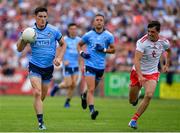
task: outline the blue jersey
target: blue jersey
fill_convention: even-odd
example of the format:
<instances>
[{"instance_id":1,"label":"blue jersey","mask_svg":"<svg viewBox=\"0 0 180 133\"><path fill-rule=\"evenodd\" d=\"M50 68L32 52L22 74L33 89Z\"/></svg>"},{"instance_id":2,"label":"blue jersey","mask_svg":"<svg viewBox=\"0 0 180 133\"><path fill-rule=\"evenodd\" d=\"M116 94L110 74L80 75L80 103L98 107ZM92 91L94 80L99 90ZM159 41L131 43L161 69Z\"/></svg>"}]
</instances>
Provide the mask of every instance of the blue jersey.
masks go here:
<instances>
[{"instance_id":1,"label":"blue jersey","mask_svg":"<svg viewBox=\"0 0 180 133\"><path fill-rule=\"evenodd\" d=\"M55 27L49 24L48 23L44 29L38 29L36 25L32 28L34 28L36 32L36 38L35 42L30 44L32 51L32 53L29 60L30 60L31 63L39 67L44 68L48 67L53 65L53 59L55 58L56 50L56 43L61 39L62 35L60 31Z\"/></svg>"},{"instance_id":2,"label":"blue jersey","mask_svg":"<svg viewBox=\"0 0 180 133\"><path fill-rule=\"evenodd\" d=\"M69 62L68 67L78 67L78 57L77 44L80 42L81 38L77 36L78 37L72 38L67 36L65 37L64 38L64 39L67 45L66 50L64 55L64 59L62 60L67 61Z\"/></svg>"},{"instance_id":3,"label":"blue jersey","mask_svg":"<svg viewBox=\"0 0 180 133\"><path fill-rule=\"evenodd\" d=\"M114 43L114 39L113 35L108 31L106 30L102 31L104 32L98 33L94 30L92 30L88 32L82 37L82 41L86 44L87 53L89 53L91 57L92 58L86 59L85 60L85 65L88 66L98 69L104 69L105 67L105 59L106 53L96 51L95 48L96 44L99 44L103 47L107 49L109 46L109 45Z\"/></svg>"}]
</instances>

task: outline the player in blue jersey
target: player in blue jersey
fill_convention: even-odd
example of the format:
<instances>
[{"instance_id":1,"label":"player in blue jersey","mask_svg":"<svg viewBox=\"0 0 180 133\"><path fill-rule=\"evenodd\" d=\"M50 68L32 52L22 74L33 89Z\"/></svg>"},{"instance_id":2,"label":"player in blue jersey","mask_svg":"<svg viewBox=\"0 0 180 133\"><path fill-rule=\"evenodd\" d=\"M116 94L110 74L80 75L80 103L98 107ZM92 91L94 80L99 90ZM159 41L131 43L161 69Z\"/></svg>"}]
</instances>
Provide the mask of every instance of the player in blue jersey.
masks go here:
<instances>
[{"instance_id":1,"label":"player in blue jersey","mask_svg":"<svg viewBox=\"0 0 180 133\"><path fill-rule=\"evenodd\" d=\"M35 18L36 22L33 28L35 29L36 33L36 39L34 43L30 43L30 45L32 53L29 59L29 76L31 84L33 89L34 101L34 108L37 115L37 117L39 125L39 130L45 130L46 128L44 124L43 117L43 102L47 94L48 89L50 81L52 77L53 69L54 71L53 63L57 66L59 66L61 62L66 48L66 44L60 31L52 25L48 24L47 20L48 16L47 9L43 7L39 7L34 10ZM28 42L27 42L21 38L20 38L17 43L17 49L19 52L23 51L26 46L27 46ZM62 51L57 54L56 53L56 44L58 41Z\"/></svg>"},{"instance_id":2,"label":"player in blue jersey","mask_svg":"<svg viewBox=\"0 0 180 133\"><path fill-rule=\"evenodd\" d=\"M50 95L53 96L54 96L56 92L60 89L67 89L67 98L64 105L65 108L69 108L70 106L70 101L72 97L74 89L76 88L77 81L79 73L79 57L77 49L77 44L79 43L80 39L81 38L77 36L77 25L74 23L72 23L68 25L68 35L64 37L65 43L66 41L67 46L63 61L63 67L64 77L63 82L62 82L59 84L54 86L51 91Z\"/></svg>"},{"instance_id":3,"label":"player in blue jersey","mask_svg":"<svg viewBox=\"0 0 180 133\"><path fill-rule=\"evenodd\" d=\"M112 54L115 53L115 49L113 44L114 42L114 38L112 34L104 28L105 23L105 19L103 15L99 14L97 14L94 19L93 22L94 29L93 29L85 34L82 38L78 45L78 50L80 54L84 59L85 65L85 72L84 74L88 89L87 92L85 90L81 96L82 108L85 109L87 108L87 104L88 104L91 116L91 119L95 120L98 114L98 112L94 107L94 92L100 80L103 75L105 67L105 59L106 53ZM83 45L86 45L86 52L83 51L82 48ZM87 98L87 102L86 100Z\"/></svg>"}]
</instances>

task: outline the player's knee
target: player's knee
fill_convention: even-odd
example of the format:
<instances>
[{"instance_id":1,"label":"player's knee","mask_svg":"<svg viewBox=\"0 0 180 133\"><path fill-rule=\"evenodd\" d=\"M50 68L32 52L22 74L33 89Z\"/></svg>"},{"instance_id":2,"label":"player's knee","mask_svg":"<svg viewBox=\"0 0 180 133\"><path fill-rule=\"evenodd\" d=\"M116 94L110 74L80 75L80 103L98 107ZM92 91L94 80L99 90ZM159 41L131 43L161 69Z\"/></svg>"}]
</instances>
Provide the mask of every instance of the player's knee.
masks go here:
<instances>
[{"instance_id":1,"label":"player's knee","mask_svg":"<svg viewBox=\"0 0 180 133\"><path fill-rule=\"evenodd\" d=\"M41 100L44 101L45 97L46 96L41 96Z\"/></svg>"},{"instance_id":2,"label":"player's knee","mask_svg":"<svg viewBox=\"0 0 180 133\"><path fill-rule=\"evenodd\" d=\"M133 98L129 98L129 103L131 104L135 103L137 99Z\"/></svg>"},{"instance_id":3,"label":"player's knee","mask_svg":"<svg viewBox=\"0 0 180 133\"><path fill-rule=\"evenodd\" d=\"M72 82L68 81L70 82L66 82L66 87L68 88L72 86Z\"/></svg>"},{"instance_id":4,"label":"player's knee","mask_svg":"<svg viewBox=\"0 0 180 133\"><path fill-rule=\"evenodd\" d=\"M37 89L34 89L34 96L37 97L41 97L41 90Z\"/></svg>"},{"instance_id":5,"label":"player's knee","mask_svg":"<svg viewBox=\"0 0 180 133\"><path fill-rule=\"evenodd\" d=\"M72 82L71 87L73 90L76 86L76 83L74 82Z\"/></svg>"},{"instance_id":6,"label":"player's knee","mask_svg":"<svg viewBox=\"0 0 180 133\"><path fill-rule=\"evenodd\" d=\"M149 92L145 94L145 97L149 99L151 99L153 97L153 93L151 92Z\"/></svg>"},{"instance_id":7,"label":"player's knee","mask_svg":"<svg viewBox=\"0 0 180 133\"><path fill-rule=\"evenodd\" d=\"M129 98L129 103L132 104L133 103L133 99Z\"/></svg>"},{"instance_id":8,"label":"player's knee","mask_svg":"<svg viewBox=\"0 0 180 133\"><path fill-rule=\"evenodd\" d=\"M90 89L89 88L88 93L94 94L94 89Z\"/></svg>"}]
</instances>

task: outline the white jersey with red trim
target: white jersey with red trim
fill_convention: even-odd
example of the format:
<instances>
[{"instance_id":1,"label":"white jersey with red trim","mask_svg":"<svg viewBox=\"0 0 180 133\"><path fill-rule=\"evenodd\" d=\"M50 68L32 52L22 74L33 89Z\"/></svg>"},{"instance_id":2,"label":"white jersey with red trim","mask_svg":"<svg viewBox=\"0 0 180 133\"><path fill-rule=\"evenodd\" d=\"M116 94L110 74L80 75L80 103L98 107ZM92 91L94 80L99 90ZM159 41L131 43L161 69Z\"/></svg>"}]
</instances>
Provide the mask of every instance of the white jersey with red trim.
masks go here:
<instances>
[{"instance_id":1,"label":"white jersey with red trim","mask_svg":"<svg viewBox=\"0 0 180 133\"><path fill-rule=\"evenodd\" d=\"M148 41L148 36L146 35L144 36L140 39L137 41L136 46L136 50L142 52L143 54L142 58L140 62L140 65L142 74L148 74L157 73L158 71L158 65L160 58L161 54L170 47L170 44L168 40L164 38L160 37L157 42L153 42L149 40ZM133 66L133 69L135 69L135 66Z\"/></svg>"}]
</instances>

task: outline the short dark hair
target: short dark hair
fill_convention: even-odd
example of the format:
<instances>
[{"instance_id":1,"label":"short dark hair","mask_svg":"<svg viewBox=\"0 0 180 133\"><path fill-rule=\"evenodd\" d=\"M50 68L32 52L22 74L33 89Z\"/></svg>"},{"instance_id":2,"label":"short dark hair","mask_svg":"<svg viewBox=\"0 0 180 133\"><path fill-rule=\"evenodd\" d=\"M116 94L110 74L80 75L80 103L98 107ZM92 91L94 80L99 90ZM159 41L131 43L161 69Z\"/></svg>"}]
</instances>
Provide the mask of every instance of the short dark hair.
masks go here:
<instances>
[{"instance_id":1,"label":"short dark hair","mask_svg":"<svg viewBox=\"0 0 180 133\"><path fill-rule=\"evenodd\" d=\"M75 23L70 23L69 25L68 23L68 28L70 28L72 26L77 26L77 24Z\"/></svg>"},{"instance_id":2,"label":"short dark hair","mask_svg":"<svg viewBox=\"0 0 180 133\"><path fill-rule=\"evenodd\" d=\"M37 7L34 12L35 16L36 15L40 12L47 12L47 8L43 7Z\"/></svg>"},{"instance_id":3,"label":"short dark hair","mask_svg":"<svg viewBox=\"0 0 180 133\"><path fill-rule=\"evenodd\" d=\"M155 27L158 32L160 32L160 29L161 25L159 21L152 21L148 24L148 28L151 28Z\"/></svg>"},{"instance_id":4,"label":"short dark hair","mask_svg":"<svg viewBox=\"0 0 180 133\"><path fill-rule=\"evenodd\" d=\"M105 16L102 14L99 13L95 15L95 18L98 16L104 17L102 18L105 19Z\"/></svg>"}]
</instances>

